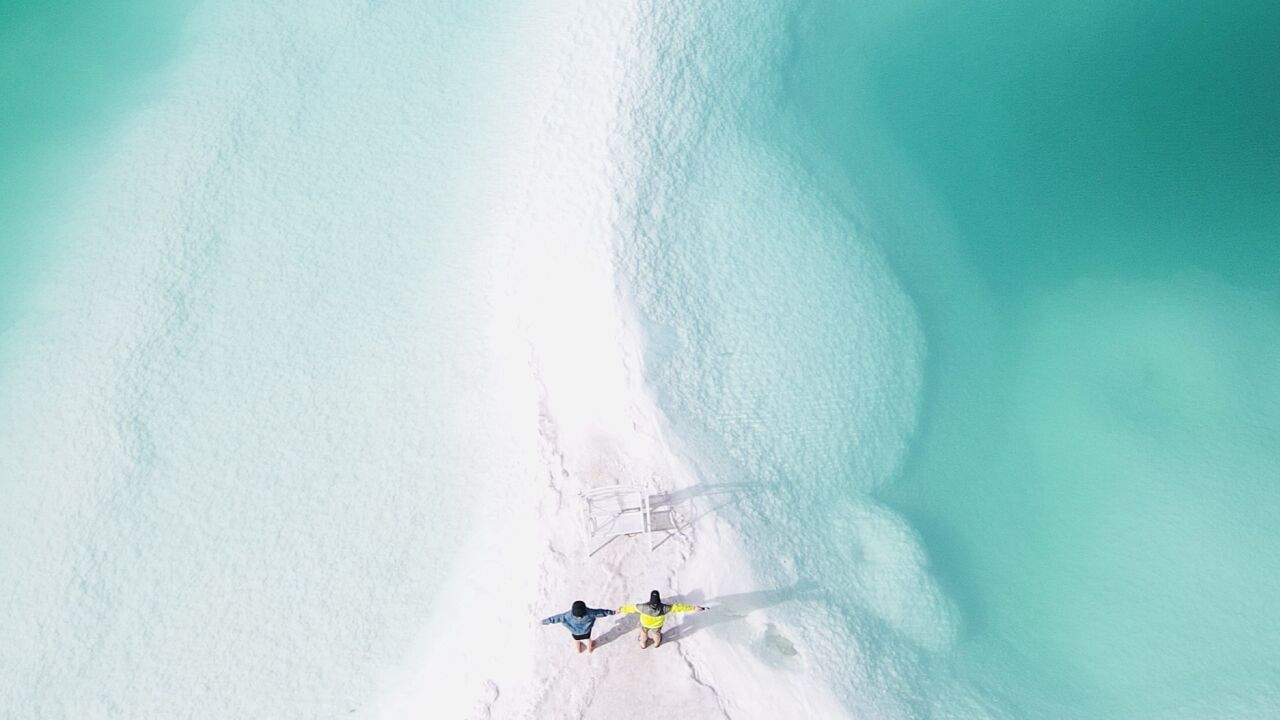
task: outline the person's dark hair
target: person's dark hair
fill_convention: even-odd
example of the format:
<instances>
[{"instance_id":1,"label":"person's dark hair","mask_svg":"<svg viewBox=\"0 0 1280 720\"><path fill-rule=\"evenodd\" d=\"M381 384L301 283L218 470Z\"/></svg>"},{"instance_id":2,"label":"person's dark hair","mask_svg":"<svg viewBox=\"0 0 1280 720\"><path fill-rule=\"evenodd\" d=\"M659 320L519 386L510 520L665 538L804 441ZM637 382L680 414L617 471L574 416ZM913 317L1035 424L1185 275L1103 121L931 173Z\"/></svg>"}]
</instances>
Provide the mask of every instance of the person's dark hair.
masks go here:
<instances>
[{"instance_id":1,"label":"person's dark hair","mask_svg":"<svg viewBox=\"0 0 1280 720\"><path fill-rule=\"evenodd\" d=\"M658 590L652 590L650 596L649 603L652 607L656 609L662 605L661 597Z\"/></svg>"},{"instance_id":2,"label":"person's dark hair","mask_svg":"<svg viewBox=\"0 0 1280 720\"><path fill-rule=\"evenodd\" d=\"M585 602L579 600L573 602L571 610L572 614L576 617L582 617L586 614L587 608Z\"/></svg>"}]
</instances>

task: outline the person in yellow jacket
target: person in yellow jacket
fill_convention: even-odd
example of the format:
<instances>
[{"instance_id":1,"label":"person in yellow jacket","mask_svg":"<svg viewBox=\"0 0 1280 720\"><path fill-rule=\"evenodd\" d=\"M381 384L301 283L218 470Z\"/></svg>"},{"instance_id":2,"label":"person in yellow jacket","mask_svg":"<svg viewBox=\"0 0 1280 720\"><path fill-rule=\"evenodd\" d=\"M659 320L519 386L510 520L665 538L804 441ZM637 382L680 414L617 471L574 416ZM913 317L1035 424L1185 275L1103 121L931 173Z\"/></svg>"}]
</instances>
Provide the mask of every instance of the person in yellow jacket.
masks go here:
<instances>
[{"instance_id":1,"label":"person in yellow jacket","mask_svg":"<svg viewBox=\"0 0 1280 720\"><path fill-rule=\"evenodd\" d=\"M662 642L662 628L665 622L666 615L673 613L698 612L708 609L702 606L682 604L664 604L658 590L652 590L648 603L640 603L622 606L617 612L621 614L640 614L640 628L639 641L642 649L647 648L652 634L654 641L653 647L657 648Z\"/></svg>"}]
</instances>

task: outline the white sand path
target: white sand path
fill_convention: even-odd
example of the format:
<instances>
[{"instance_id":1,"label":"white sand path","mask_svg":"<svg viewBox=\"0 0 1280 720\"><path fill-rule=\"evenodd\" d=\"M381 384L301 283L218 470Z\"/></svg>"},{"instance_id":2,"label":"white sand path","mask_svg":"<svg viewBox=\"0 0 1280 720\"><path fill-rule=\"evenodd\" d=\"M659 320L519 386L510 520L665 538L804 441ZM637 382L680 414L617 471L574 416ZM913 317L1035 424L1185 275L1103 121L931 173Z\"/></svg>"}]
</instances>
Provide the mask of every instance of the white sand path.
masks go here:
<instances>
[{"instance_id":1,"label":"white sand path","mask_svg":"<svg viewBox=\"0 0 1280 720\"><path fill-rule=\"evenodd\" d=\"M626 87L650 69L652 50L639 41L643 2L598 6L583 2L574 10L541 18L531 37L550 38L551 60L537 80L526 85L520 99L541 130L508 164L501 191L522 198L495 229L509 248L495 338L508 358L512 400L529 403L529 428L538 456L525 477L509 477L478 519L471 545L421 642L420 658L406 675L388 680L389 693L371 716L393 718L624 718L665 716L686 718L843 717L844 712L821 682L776 661L797 653L788 641L772 642L765 612L787 599L778 589L757 587L742 543L714 508L733 501L733 490L703 485L668 442L673 441L644 381L642 339L615 280L616 248L627 239L618 219L632 180L621 176L628 150ZM655 533L656 550L647 551L643 537L619 538L591 556L582 534L580 491L617 483L646 485L653 494L676 493L683 519L697 522L675 534ZM540 618L567 610L573 599L609 608L646 599L653 588L669 600L712 605L707 613L672 617L663 646L641 651L635 638L635 616L608 617L596 622L597 651L578 656L564 627L540 626Z\"/></svg>"}]
</instances>

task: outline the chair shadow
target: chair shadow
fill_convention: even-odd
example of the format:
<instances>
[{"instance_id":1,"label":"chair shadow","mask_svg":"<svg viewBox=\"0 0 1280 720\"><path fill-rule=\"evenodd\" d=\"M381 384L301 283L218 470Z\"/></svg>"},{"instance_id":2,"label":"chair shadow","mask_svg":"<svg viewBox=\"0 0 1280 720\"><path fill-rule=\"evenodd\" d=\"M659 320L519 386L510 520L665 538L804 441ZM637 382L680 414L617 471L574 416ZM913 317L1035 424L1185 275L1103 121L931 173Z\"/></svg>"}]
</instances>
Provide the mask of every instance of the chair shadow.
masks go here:
<instances>
[{"instance_id":1,"label":"chair shadow","mask_svg":"<svg viewBox=\"0 0 1280 720\"><path fill-rule=\"evenodd\" d=\"M759 492L762 485L756 483L719 483L715 484L701 484L671 492L651 495L649 499L655 532L663 533L663 537L652 548L657 549L676 536L684 534L685 530L692 527L704 518L726 507L736 504L742 499Z\"/></svg>"},{"instance_id":2,"label":"chair shadow","mask_svg":"<svg viewBox=\"0 0 1280 720\"><path fill-rule=\"evenodd\" d=\"M663 643L677 642L705 629L730 622L744 620L749 613L790 601L818 597L819 591L817 584L808 580L801 580L789 586L777 589L753 591L710 598L705 598L702 590L695 590L677 597L671 601L692 604L710 604L707 611L683 615L681 623L663 634Z\"/></svg>"}]
</instances>

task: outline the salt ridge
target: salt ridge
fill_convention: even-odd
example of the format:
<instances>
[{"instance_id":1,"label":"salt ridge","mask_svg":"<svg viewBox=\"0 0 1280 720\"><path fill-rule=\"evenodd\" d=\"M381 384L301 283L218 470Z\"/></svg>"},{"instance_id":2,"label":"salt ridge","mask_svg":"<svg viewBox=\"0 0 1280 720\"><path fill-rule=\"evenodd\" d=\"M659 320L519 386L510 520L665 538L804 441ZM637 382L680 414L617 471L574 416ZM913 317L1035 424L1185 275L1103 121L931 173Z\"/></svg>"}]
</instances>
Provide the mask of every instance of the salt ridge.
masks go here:
<instances>
[{"instance_id":1,"label":"salt ridge","mask_svg":"<svg viewBox=\"0 0 1280 720\"><path fill-rule=\"evenodd\" d=\"M508 369L529 384L520 396L536 395L536 426L544 465L537 478L514 478L483 516L443 604L481 621L460 623L448 610L425 630L413 669L395 678L373 715L388 718L432 716L482 718L645 717L666 714L688 717L844 717L844 709L821 683L791 669L772 667L750 645L773 627L741 598L776 590L758 586L740 538L714 511L733 490L702 486L679 452L643 378L643 339L615 275L615 243L627 242L620 216L629 191L617 171L630 147L625 131L631 119L623 95L652 69L654 48L636 40L654 31L644 2L605 11L588 4L559 18L564 50L544 79L553 86L536 147L505 167L528 169L519 184L525 195L503 232L512 244L502 326L495 331L519 362ZM620 482L645 485L654 493L683 493L691 498L681 509L694 524L647 553L641 539L619 539L590 558L580 532L579 491ZM672 619L663 648L639 650L632 621L614 617L596 624L600 646L594 654L577 656L562 629L541 627L537 621L580 598L595 606L612 607L644 598L652 587L668 597L711 604L708 614ZM728 622L741 624L743 644L727 644L699 627Z\"/></svg>"}]
</instances>

